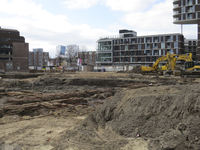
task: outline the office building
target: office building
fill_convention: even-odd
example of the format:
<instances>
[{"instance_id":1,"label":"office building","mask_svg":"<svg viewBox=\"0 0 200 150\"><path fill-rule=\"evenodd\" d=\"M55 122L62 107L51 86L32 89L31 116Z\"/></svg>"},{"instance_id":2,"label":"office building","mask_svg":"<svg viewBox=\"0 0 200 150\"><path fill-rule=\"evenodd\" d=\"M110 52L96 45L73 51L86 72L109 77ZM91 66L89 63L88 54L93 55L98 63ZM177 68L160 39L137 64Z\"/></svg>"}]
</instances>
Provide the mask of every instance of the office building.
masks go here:
<instances>
[{"instance_id":1,"label":"office building","mask_svg":"<svg viewBox=\"0 0 200 150\"><path fill-rule=\"evenodd\" d=\"M65 51L66 47L61 45L58 45L56 48L56 50L57 54L61 55L65 55Z\"/></svg>"},{"instance_id":2,"label":"office building","mask_svg":"<svg viewBox=\"0 0 200 150\"><path fill-rule=\"evenodd\" d=\"M120 30L118 36L109 36L100 38L97 42L97 65L109 66L112 65L124 65L124 64L128 65L153 64L157 59L157 58L167 54L167 52L179 54L183 54L184 52L184 39L183 35L178 33L168 34L153 35L143 36L137 36L137 32L130 30Z\"/></svg>"},{"instance_id":3,"label":"office building","mask_svg":"<svg viewBox=\"0 0 200 150\"><path fill-rule=\"evenodd\" d=\"M0 69L6 71L6 72L11 71L28 71L28 57L29 53L28 48L29 50L29 44L25 42L25 38L22 36L20 36L20 32L17 30L1 28L0 26Z\"/></svg>"},{"instance_id":4,"label":"office building","mask_svg":"<svg viewBox=\"0 0 200 150\"><path fill-rule=\"evenodd\" d=\"M32 52L29 52L29 67L32 69L36 69L41 70L43 66L44 65L48 65L49 57L49 52L43 52L43 49L41 48L36 48L35 50L34 48Z\"/></svg>"},{"instance_id":5,"label":"office building","mask_svg":"<svg viewBox=\"0 0 200 150\"><path fill-rule=\"evenodd\" d=\"M180 25L189 24L197 24L198 26L198 39L196 57L198 62L200 62L200 11L200 0L173 0L173 7L174 5L173 12L174 24L182 24Z\"/></svg>"}]
</instances>

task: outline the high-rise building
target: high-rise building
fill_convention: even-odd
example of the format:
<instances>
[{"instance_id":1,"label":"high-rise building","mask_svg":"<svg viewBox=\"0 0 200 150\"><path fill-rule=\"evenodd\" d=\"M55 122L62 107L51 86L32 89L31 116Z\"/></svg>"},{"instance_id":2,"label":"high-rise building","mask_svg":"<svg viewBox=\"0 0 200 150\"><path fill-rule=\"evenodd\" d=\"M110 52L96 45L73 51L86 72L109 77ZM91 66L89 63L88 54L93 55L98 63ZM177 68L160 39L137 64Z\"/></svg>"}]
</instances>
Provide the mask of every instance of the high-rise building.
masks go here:
<instances>
[{"instance_id":1,"label":"high-rise building","mask_svg":"<svg viewBox=\"0 0 200 150\"><path fill-rule=\"evenodd\" d=\"M20 36L20 32L17 30L1 28L0 26L0 69L6 71L28 71L28 60L29 52L28 54L29 44L27 43L25 43L25 38L22 36Z\"/></svg>"},{"instance_id":2,"label":"high-rise building","mask_svg":"<svg viewBox=\"0 0 200 150\"><path fill-rule=\"evenodd\" d=\"M173 0L173 7L174 5L173 12L174 24L182 24L180 25L189 24L197 24L198 26L198 47L196 51L196 53L197 61L200 62L200 0Z\"/></svg>"},{"instance_id":3,"label":"high-rise building","mask_svg":"<svg viewBox=\"0 0 200 150\"><path fill-rule=\"evenodd\" d=\"M184 52L184 39L183 35L178 33L168 34L153 35L143 36L137 36L137 32L130 30L120 30L118 36L109 36L100 38L97 42L97 62L96 62L98 66L101 65L105 66L108 65L122 65L126 64L131 65L137 65L144 64L142 65L148 64L146 65L153 64L157 59L157 58L167 54L167 52L169 52L179 54L183 54Z\"/></svg>"},{"instance_id":4,"label":"high-rise building","mask_svg":"<svg viewBox=\"0 0 200 150\"><path fill-rule=\"evenodd\" d=\"M31 67L33 69L42 69L43 65L48 65L49 57L49 52L43 52L43 49L41 48L35 48L37 49L33 49L33 52L29 52L29 67Z\"/></svg>"},{"instance_id":5,"label":"high-rise building","mask_svg":"<svg viewBox=\"0 0 200 150\"><path fill-rule=\"evenodd\" d=\"M56 48L56 50L57 54L61 55L65 55L65 51L66 47L61 45L58 45Z\"/></svg>"}]
</instances>

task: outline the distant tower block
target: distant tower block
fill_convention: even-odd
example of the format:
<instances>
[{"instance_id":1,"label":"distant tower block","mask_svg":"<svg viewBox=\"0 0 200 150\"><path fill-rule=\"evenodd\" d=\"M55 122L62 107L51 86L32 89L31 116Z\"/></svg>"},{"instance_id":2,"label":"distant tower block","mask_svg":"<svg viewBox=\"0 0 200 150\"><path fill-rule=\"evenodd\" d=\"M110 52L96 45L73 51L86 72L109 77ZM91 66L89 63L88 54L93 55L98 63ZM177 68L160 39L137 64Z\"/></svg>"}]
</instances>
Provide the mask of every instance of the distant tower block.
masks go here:
<instances>
[{"instance_id":1,"label":"distant tower block","mask_svg":"<svg viewBox=\"0 0 200 150\"><path fill-rule=\"evenodd\" d=\"M198 47L196 53L197 51L197 60L200 64L200 18L199 20L200 12L200 0L173 0L173 17L174 19L173 23L176 24L182 24L180 25L187 24L198 24Z\"/></svg>"}]
</instances>

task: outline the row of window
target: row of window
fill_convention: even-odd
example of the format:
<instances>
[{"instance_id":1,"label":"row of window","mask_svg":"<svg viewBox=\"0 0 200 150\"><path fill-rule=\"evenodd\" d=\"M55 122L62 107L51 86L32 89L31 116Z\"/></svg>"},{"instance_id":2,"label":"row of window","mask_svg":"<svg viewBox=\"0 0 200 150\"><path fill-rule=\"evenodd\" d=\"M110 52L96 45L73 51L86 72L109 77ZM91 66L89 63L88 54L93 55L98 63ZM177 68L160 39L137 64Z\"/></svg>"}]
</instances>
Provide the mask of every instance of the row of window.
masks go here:
<instances>
[{"instance_id":1,"label":"row of window","mask_svg":"<svg viewBox=\"0 0 200 150\"><path fill-rule=\"evenodd\" d=\"M170 35L172 36L167 36L151 37L138 38L130 39L125 39L113 40L113 44L115 45L120 44L124 44L139 43L153 43L164 42L169 41L167 42L174 41L174 35ZM175 35L175 38L177 42L178 40L178 35Z\"/></svg>"},{"instance_id":2,"label":"row of window","mask_svg":"<svg viewBox=\"0 0 200 150\"><path fill-rule=\"evenodd\" d=\"M145 44L145 48L143 49L157 49L162 48L160 49L168 48L172 48L172 44L170 43L161 43L161 45L159 48L158 43L154 43L152 44ZM138 50L142 49L142 45L140 44L136 45L138 46L134 45L130 45L130 48L129 45L114 46L114 50L116 51L117 50L131 50L138 49ZM174 44L173 48L178 48L178 42L174 42Z\"/></svg>"},{"instance_id":3,"label":"row of window","mask_svg":"<svg viewBox=\"0 0 200 150\"><path fill-rule=\"evenodd\" d=\"M1 40L5 42L12 41L19 41L24 42L24 39L22 39L16 38L18 39L14 38L1 38Z\"/></svg>"},{"instance_id":4,"label":"row of window","mask_svg":"<svg viewBox=\"0 0 200 150\"><path fill-rule=\"evenodd\" d=\"M181 1L181 6L186 5L193 5L193 1L194 0L184 0L186 1L182 0ZM195 0L195 3L194 4L198 4L198 0ZM185 2L185 3L184 4L184 2Z\"/></svg>"},{"instance_id":5,"label":"row of window","mask_svg":"<svg viewBox=\"0 0 200 150\"><path fill-rule=\"evenodd\" d=\"M178 49L169 49L165 50L150 50L138 51L134 51L120 52L115 52L114 51L113 56L124 56L139 55L150 55L148 56L153 55L165 55L166 53L167 52L174 53L178 54L179 53Z\"/></svg>"},{"instance_id":6,"label":"row of window","mask_svg":"<svg viewBox=\"0 0 200 150\"><path fill-rule=\"evenodd\" d=\"M151 61L155 62L156 61L158 57L157 57L153 56L155 57L150 58L152 57L145 57L143 60L143 61L142 60L142 58L140 57L126 57L118 58L114 58L114 62L147 62L151 62Z\"/></svg>"},{"instance_id":7,"label":"row of window","mask_svg":"<svg viewBox=\"0 0 200 150\"><path fill-rule=\"evenodd\" d=\"M0 44L0 48L12 48L12 45L10 45Z\"/></svg>"}]
</instances>

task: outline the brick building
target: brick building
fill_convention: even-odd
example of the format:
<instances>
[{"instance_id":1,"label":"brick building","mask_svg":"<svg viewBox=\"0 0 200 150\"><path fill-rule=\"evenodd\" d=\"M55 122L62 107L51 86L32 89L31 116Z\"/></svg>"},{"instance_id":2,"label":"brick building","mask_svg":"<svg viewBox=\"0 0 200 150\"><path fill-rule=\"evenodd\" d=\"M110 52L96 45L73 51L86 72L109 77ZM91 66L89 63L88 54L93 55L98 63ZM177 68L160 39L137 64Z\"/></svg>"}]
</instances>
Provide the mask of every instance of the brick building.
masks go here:
<instances>
[{"instance_id":1,"label":"brick building","mask_svg":"<svg viewBox=\"0 0 200 150\"><path fill-rule=\"evenodd\" d=\"M96 65L96 51L86 51L84 52L78 52L78 58L82 59L82 63L90 64L94 66Z\"/></svg>"},{"instance_id":2,"label":"brick building","mask_svg":"<svg viewBox=\"0 0 200 150\"><path fill-rule=\"evenodd\" d=\"M48 65L49 57L49 52L43 52L43 49L41 48L36 48L38 49L33 49L33 52L29 52L29 67L33 69L38 69L38 70L42 69L43 65Z\"/></svg>"},{"instance_id":3,"label":"brick building","mask_svg":"<svg viewBox=\"0 0 200 150\"><path fill-rule=\"evenodd\" d=\"M5 29L0 27L0 69L4 70L5 71L28 71L28 66L29 68L28 62L29 52L28 54L29 44L27 43L25 43L25 38L22 36L20 36L20 32L17 30L9 29Z\"/></svg>"}]
</instances>

